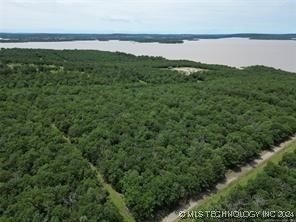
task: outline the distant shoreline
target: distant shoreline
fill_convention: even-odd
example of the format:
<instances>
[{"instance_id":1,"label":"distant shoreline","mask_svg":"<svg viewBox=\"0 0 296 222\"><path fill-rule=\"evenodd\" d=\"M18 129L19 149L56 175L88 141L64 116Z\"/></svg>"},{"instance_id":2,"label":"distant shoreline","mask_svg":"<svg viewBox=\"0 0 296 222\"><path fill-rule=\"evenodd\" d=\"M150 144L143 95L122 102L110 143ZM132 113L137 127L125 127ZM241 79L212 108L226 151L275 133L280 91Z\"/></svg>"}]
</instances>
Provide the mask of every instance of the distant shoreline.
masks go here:
<instances>
[{"instance_id":1,"label":"distant shoreline","mask_svg":"<svg viewBox=\"0 0 296 222\"><path fill-rule=\"evenodd\" d=\"M73 41L88 41L92 40L105 41L115 40L122 41L132 41L142 43L162 43L177 44L184 43L184 41L197 41L203 39L212 39L235 38L244 38L258 40L296 40L296 34L258 34L254 33L238 34L77 34L55 33L0 33L0 43L10 43L33 42L50 42Z\"/></svg>"},{"instance_id":2,"label":"distant shoreline","mask_svg":"<svg viewBox=\"0 0 296 222\"><path fill-rule=\"evenodd\" d=\"M138 56L151 56L162 57L174 60L188 60L210 64L217 64L230 66L239 68L257 65L263 65L296 73L296 65L295 61L296 51L296 40L258 40L243 38L222 38L220 39L203 39L196 41L185 40L182 44L146 42L124 41L117 40L103 41L94 40L82 41L65 41L43 42L36 42L0 43L0 48L19 48L42 49L69 50L94 50L116 52L121 52L131 54Z\"/></svg>"}]
</instances>

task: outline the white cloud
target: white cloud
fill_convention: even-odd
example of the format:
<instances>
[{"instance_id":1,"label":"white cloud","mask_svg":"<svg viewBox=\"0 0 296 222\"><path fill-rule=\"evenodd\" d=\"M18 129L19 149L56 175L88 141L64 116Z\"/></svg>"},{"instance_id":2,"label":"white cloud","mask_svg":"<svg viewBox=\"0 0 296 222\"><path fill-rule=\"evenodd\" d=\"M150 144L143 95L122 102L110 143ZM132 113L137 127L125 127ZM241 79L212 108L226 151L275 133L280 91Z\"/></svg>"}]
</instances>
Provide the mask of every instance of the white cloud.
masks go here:
<instances>
[{"instance_id":1,"label":"white cloud","mask_svg":"<svg viewBox=\"0 0 296 222\"><path fill-rule=\"evenodd\" d=\"M245 32L296 32L296 0L290 0L192 0L0 0L0 31L43 32L94 32L98 33L115 32L158 33L222 33Z\"/></svg>"}]
</instances>

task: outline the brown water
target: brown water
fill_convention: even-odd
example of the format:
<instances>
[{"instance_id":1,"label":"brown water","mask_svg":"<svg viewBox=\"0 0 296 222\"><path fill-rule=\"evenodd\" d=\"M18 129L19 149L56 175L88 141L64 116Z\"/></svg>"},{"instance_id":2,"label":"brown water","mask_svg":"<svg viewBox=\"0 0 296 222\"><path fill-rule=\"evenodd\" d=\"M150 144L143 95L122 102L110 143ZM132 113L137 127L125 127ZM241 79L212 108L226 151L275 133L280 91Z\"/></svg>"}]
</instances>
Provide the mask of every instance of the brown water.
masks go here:
<instances>
[{"instance_id":1,"label":"brown water","mask_svg":"<svg viewBox=\"0 0 296 222\"><path fill-rule=\"evenodd\" d=\"M108 51L119 51L139 55L162 56L169 59L184 59L213 64L221 64L239 67L243 67L253 65L264 65L289 71L296 72L296 40L252 40L241 38L228 38L226 39L214 39L195 41L186 41L182 44L141 43L126 41L82 41L60 42L38 42L16 43L0 43L0 48L34 48L57 49L90 49Z\"/></svg>"}]
</instances>

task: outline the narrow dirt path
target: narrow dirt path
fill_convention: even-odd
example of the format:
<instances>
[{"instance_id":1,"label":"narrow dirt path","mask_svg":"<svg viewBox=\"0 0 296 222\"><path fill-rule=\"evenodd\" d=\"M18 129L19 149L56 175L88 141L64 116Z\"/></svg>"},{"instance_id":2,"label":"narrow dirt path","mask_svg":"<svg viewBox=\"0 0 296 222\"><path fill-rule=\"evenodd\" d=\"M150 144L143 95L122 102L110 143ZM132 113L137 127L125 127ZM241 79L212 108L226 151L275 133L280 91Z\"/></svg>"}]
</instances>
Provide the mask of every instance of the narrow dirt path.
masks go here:
<instances>
[{"instance_id":1,"label":"narrow dirt path","mask_svg":"<svg viewBox=\"0 0 296 222\"><path fill-rule=\"evenodd\" d=\"M202 194L195 198L191 198L186 204L182 204L176 209L164 218L163 217L162 222L174 222L179 220L179 212L182 211L188 211L192 210L208 199L212 194L216 193L221 190L225 189L230 183L242 177L251 171L255 170L257 167L261 165L267 161L282 150L288 145L296 141L296 135L293 136L286 141L282 143L277 146L272 147L272 150L266 150L262 152L261 151L260 157L239 168L240 169L235 171L231 170L230 170L226 173L224 181L219 183L216 185L214 190L207 192L202 193Z\"/></svg>"},{"instance_id":2,"label":"narrow dirt path","mask_svg":"<svg viewBox=\"0 0 296 222\"><path fill-rule=\"evenodd\" d=\"M118 210L118 211L123 218L123 221L126 222L135 222L135 220L129 210L126 206L124 201L123 198L122 194L119 193L115 190L114 190L112 186L106 182L101 174L98 170L93 164L88 161L89 164L91 168L95 173L96 171L96 176L97 178L103 186L104 188L109 194L112 202ZM68 137L64 135L64 133L59 130L56 126L55 124L51 124L51 126L53 129L61 134L63 138L67 143L71 143L71 141Z\"/></svg>"},{"instance_id":3,"label":"narrow dirt path","mask_svg":"<svg viewBox=\"0 0 296 222\"><path fill-rule=\"evenodd\" d=\"M115 190L113 188L110 184L106 183L106 182L101 174L97 169L95 166L90 163L91 168L96 172L96 175L98 179L101 183L107 192L108 192L113 203L116 207L123 218L124 220L122 221L127 222L135 222L135 220L131 214L128 208L127 208L123 199L123 195L119 193Z\"/></svg>"}]
</instances>

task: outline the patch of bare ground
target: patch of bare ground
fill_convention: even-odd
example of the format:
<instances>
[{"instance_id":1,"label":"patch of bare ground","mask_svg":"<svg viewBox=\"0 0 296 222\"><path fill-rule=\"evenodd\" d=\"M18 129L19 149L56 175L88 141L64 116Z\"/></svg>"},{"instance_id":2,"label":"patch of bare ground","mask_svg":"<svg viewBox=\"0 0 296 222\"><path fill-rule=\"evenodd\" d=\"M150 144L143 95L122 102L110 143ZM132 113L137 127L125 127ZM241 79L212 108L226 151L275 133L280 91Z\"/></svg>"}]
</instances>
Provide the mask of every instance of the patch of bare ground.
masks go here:
<instances>
[{"instance_id":1,"label":"patch of bare ground","mask_svg":"<svg viewBox=\"0 0 296 222\"><path fill-rule=\"evenodd\" d=\"M191 75L191 74L196 72L200 72L209 71L206 69L204 69L192 67L173 67L175 68L170 68L168 69L173 70L186 75Z\"/></svg>"}]
</instances>

